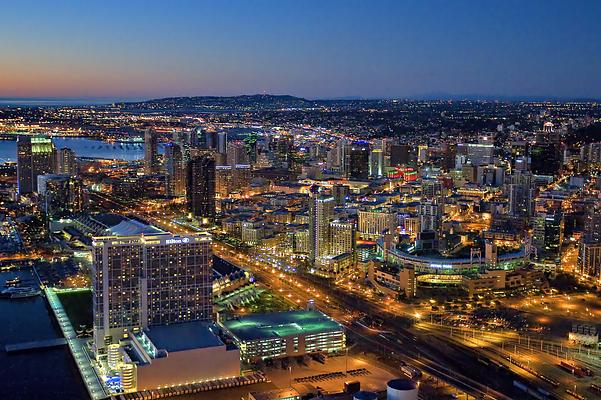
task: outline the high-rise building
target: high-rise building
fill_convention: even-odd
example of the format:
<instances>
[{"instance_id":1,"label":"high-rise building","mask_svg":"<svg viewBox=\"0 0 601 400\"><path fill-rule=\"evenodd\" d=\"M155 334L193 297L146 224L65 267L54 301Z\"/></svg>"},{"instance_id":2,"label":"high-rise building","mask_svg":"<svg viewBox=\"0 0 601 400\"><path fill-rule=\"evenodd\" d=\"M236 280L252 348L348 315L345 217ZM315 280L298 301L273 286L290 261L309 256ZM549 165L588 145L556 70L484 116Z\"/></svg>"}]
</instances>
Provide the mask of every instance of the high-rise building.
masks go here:
<instances>
[{"instance_id":1,"label":"high-rise building","mask_svg":"<svg viewBox=\"0 0 601 400\"><path fill-rule=\"evenodd\" d=\"M337 219L330 222L329 227L329 233L330 237L329 242L329 256L337 256L343 254L353 254L355 246L355 223L351 220Z\"/></svg>"},{"instance_id":2,"label":"high-rise building","mask_svg":"<svg viewBox=\"0 0 601 400\"><path fill-rule=\"evenodd\" d=\"M334 167L339 171L345 176L347 176L347 169L348 165L346 160L349 147L349 142L345 139L341 139L337 141L337 142L334 148L335 154L332 155L333 159Z\"/></svg>"},{"instance_id":3,"label":"high-rise building","mask_svg":"<svg viewBox=\"0 0 601 400\"><path fill-rule=\"evenodd\" d=\"M358 210L358 233L361 238L369 240L376 240L383 236L384 232L394 233L396 226L397 214L396 210L389 208L372 208L368 209Z\"/></svg>"},{"instance_id":4,"label":"high-rise building","mask_svg":"<svg viewBox=\"0 0 601 400\"><path fill-rule=\"evenodd\" d=\"M125 220L111 229L112 236L93 237L93 271L92 275L94 330L94 342L97 350L102 350L112 343L116 343L129 331L133 332L152 326L174 324L193 321L208 321L212 319L211 238L209 234L189 235L172 235L133 220Z\"/></svg>"},{"instance_id":5,"label":"high-rise building","mask_svg":"<svg viewBox=\"0 0 601 400\"><path fill-rule=\"evenodd\" d=\"M144 169L145 174L153 174L158 173L160 167L158 157L158 138L157 133L153 128L149 128L145 130L144 138L145 146Z\"/></svg>"},{"instance_id":6,"label":"high-rise building","mask_svg":"<svg viewBox=\"0 0 601 400\"><path fill-rule=\"evenodd\" d=\"M442 222L443 207L437 199L429 199L421 202L418 209L418 213L420 218L420 228L421 232L427 231L431 231L438 232Z\"/></svg>"},{"instance_id":7,"label":"high-rise building","mask_svg":"<svg viewBox=\"0 0 601 400\"><path fill-rule=\"evenodd\" d=\"M455 168L455 162L457 154L457 148L456 144L448 143L444 145L443 162L443 166L446 171L450 171Z\"/></svg>"},{"instance_id":8,"label":"high-rise building","mask_svg":"<svg viewBox=\"0 0 601 400\"><path fill-rule=\"evenodd\" d=\"M350 194L350 188L348 185L338 184L334 184L332 187L332 193L335 199L335 202L337 206L343 206L347 200Z\"/></svg>"},{"instance_id":9,"label":"high-rise building","mask_svg":"<svg viewBox=\"0 0 601 400\"><path fill-rule=\"evenodd\" d=\"M544 142L534 144L530 149L530 167L533 174L538 175L553 176L560 170L560 155L554 143Z\"/></svg>"},{"instance_id":10,"label":"high-rise building","mask_svg":"<svg viewBox=\"0 0 601 400\"><path fill-rule=\"evenodd\" d=\"M72 149L68 148L63 148L57 151L56 173L60 174L77 175L77 166L75 153Z\"/></svg>"},{"instance_id":11,"label":"high-rise building","mask_svg":"<svg viewBox=\"0 0 601 400\"><path fill-rule=\"evenodd\" d=\"M215 200L215 161L212 155L208 154L202 154L190 160L187 167L187 188L186 192L188 209L191 214L199 219L204 223L212 222L215 218L216 213Z\"/></svg>"},{"instance_id":12,"label":"high-rise building","mask_svg":"<svg viewBox=\"0 0 601 400\"><path fill-rule=\"evenodd\" d=\"M245 147L246 154L246 158L250 164L255 164L257 160L258 150L258 134L253 131L248 133L243 140Z\"/></svg>"},{"instance_id":13,"label":"high-rise building","mask_svg":"<svg viewBox=\"0 0 601 400\"><path fill-rule=\"evenodd\" d=\"M504 182L505 178L505 172L503 168L499 166L493 165L481 165L477 167L477 183L482 186L486 186L497 187L501 186Z\"/></svg>"},{"instance_id":14,"label":"high-rise building","mask_svg":"<svg viewBox=\"0 0 601 400\"><path fill-rule=\"evenodd\" d=\"M369 177L369 167L370 147L369 142L363 141L358 141L346 146L348 147L345 152L345 171L348 178L352 180L367 180Z\"/></svg>"},{"instance_id":15,"label":"high-rise building","mask_svg":"<svg viewBox=\"0 0 601 400\"><path fill-rule=\"evenodd\" d=\"M558 211L554 212L538 213L534 219L533 223L534 227L532 242L537 251L537 258L540 260L559 260L561 253L561 247L563 240L563 227L564 223L562 213Z\"/></svg>"},{"instance_id":16,"label":"high-rise building","mask_svg":"<svg viewBox=\"0 0 601 400\"><path fill-rule=\"evenodd\" d=\"M227 145L228 141L227 132L223 131L221 131L217 133L217 151L221 154L226 154L227 150Z\"/></svg>"},{"instance_id":17,"label":"high-rise building","mask_svg":"<svg viewBox=\"0 0 601 400\"><path fill-rule=\"evenodd\" d=\"M67 174L46 174L37 176L37 191L40 196L41 208L45 215L49 218L59 218L66 217L74 213L81 212L83 208L84 201L83 190L83 183L81 179Z\"/></svg>"},{"instance_id":18,"label":"high-rise building","mask_svg":"<svg viewBox=\"0 0 601 400\"><path fill-rule=\"evenodd\" d=\"M216 194L222 199L227 197L233 193L242 191L250 185L252 178L251 169L250 165L244 165L240 164L233 167L231 166L216 166Z\"/></svg>"},{"instance_id":19,"label":"high-rise building","mask_svg":"<svg viewBox=\"0 0 601 400\"><path fill-rule=\"evenodd\" d=\"M418 146L418 151L417 156L418 160L420 163L424 163L428 161L428 145L423 144Z\"/></svg>"},{"instance_id":20,"label":"high-rise building","mask_svg":"<svg viewBox=\"0 0 601 400\"><path fill-rule=\"evenodd\" d=\"M18 188L19 194L25 194L34 192L37 188L37 176L45 174L51 174L55 172L56 168L56 149L51 139L44 137L39 137L19 136L17 143L17 166Z\"/></svg>"},{"instance_id":21,"label":"high-rise building","mask_svg":"<svg viewBox=\"0 0 601 400\"><path fill-rule=\"evenodd\" d=\"M370 170L370 176L377 178L381 178L384 173L384 154L382 149L373 149L370 154L370 160L369 164Z\"/></svg>"},{"instance_id":22,"label":"high-rise building","mask_svg":"<svg viewBox=\"0 0 601 400\"><path fill-rule=\"evenodd\" d=\"M270 149L274 156L276 162L275 163L276 166L282 168L288 168L292 160L293 142L292 137L288 135L283 135L275 138L270 142Z\"/></svg>"},{"instance_id":23,"label":"high-rise building","mask_svg":"<svg viewBox=\"0 0 601 400\"><path fill-rule=\"evenodd\" d=\"M580 152L580 156L583 162L591 164L601 164L601 142L592 143L586 144L582 146Z\"/></svg>"},{"instance_id":24,"label":"high-rise building","mask_svg":"<svg viewBox=\"0 0 601 400\"><path fill-rule=\"evenodd\" d=\"M405 144L391 144L390 149L390 166L396 167L405 165L409 165L410 161L410 152L409 145Z\"/></svg>"},{"instance_id":25,"label":"high-rise building","mask_svg":"<svg viewBox=\"0 0 601 400\"><path fill-rule=\"evenodd\" d=\"M590 208L585 218L583 235L582 236L579 247L578 266L581 273L595 279L601 279L601 203L598 202Z\"/></svg>"},{"instance_id":26,"label":"high-rise building","mask_svg":"<svg viewBox=\"0 0 601 400\"><path fill-rule=\"evenodd\" d=\"M559 132L554 129L554 123L547 122L543 125L543 129L536 134L536 143L529 148L530 162L530 166L532 173L536 175L553 176L558 172L561 167L562 154L561 149Z\"/></svg>"},{"instance_id":27,"label":"high-rise building","mask_svg":"<svg viewBox=\"0 0 601 400\"><path fill-rule=\"evenodd\" d=\"M170 196L181 196L185 195L186 189L186 171L181 148L177 143L168 143L165 147L165 175L166 193Z\"/></svg>"},{"instance_id":28,"label":"high-rise building","mask_svg":"<svg viewBox=\"0 0 601 400\"><path fill-rule=\"evenodd\" d=\"M193 129L192 130L190 134L190 143L191 147L200 148L206 148L206 144L205 140L204 131L202 127L198 126Z\"/></svg>"},{"instance_id":29,"label":"high-rise building","mask_svg":"<svg viewBox=\"0 0 601 400\"><path fill-rule=\"evenodd\" d=\"M580 272L581 273L595 279L601 279L601 242L593 243L582 242L579 249L578 264Z\"/></svg>"},{"instance_id":30,"label":"high-rise building","mask_svg":"<svg viewBox=\"0 0 601 400\"><path fill-rule=\"evenodd\" d=\"M513 216L529 218L532 214L534 209L534 187L532 173L521 171L516 171L511 175L509 176L507 185L506 186L506 191L509 198L509 208L508 213Z\"/></svg>"},{"instance_id":31,"label":"high-rise building","mask_svg":"<svg viewBox=\"0 0 601 400\"><path fill-rule=\"evenodd\" d=\"M249 164L249 159L244 141L238 141L227 142L227 165L232 166L232 167L238 164Z\"/></svg>"},{"instance_id":32,"label":"high-rise building","mask_svg":"<svg viewBox=\"0 0 601 400\"><path fill-rule=\"evenodd\" d=\"M309 258L311 262L315 263L329 254L329 225L334 215L334 197L321 194L317 186L313 186L310 191L309 222L309 229L310 245Z\"/></svg>"},{"instance_id":33,"label":"high-rise building","mask_svg":"<svg viewBox=\"0 0 601 400\"><path fill-rule=\"evenodd\" d=\"M462 143L457 145L457 155L465 155L467 160L471 162L471 164L475 166L493 164L494 162L494 151L495 147L492 143L488 143L488 141L481 141L481 143Z\"/></svg>"},{"instance_id":34,"label":"high-rise building","mask_svg":"<svg viewBox=\"0 0 601 400\"><path fill-rule=\"evenodd\" d=\"M584 223L583 241L590 243L601 243L601 202L597 202L594 206L590 208L586 216Z\"/></svg>"},{"instance_id":35,"label":"high-rise building","mask_svg":"<svg viewBox=\"0 0 601 400\"><path fill-rule=\"evenodd\" d=\"M193 129L190 133L190 146L195 148L208 149L216 149L218 145L217 132L211 129L205 129L199 125Z\"/></svg>"}]
</instances>

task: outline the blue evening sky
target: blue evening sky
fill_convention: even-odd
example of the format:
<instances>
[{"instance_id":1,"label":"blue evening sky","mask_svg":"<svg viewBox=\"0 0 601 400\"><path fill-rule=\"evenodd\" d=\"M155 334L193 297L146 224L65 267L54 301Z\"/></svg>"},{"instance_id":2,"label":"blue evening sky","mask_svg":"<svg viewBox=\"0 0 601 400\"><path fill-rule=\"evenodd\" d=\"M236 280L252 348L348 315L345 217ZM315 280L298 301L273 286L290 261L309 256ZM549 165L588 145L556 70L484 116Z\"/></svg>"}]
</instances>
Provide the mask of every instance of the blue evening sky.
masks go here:
<instances>
[{"instance_id":1,"label":"blue evening sky","mask_svg":"<svg viewBox=\"0 0 601 400\"><path fill-rule=\"evenodd\" d=\"M442 1L332 0L112 1L20 1L3 2L0 11L0 97L143 98L188 95L231 95L260 93L291 94L309 98L356 97L433 97L450 95L515 96L562 98L601 98L601 1L505 0Z\"/></svg>"}]
</instances>

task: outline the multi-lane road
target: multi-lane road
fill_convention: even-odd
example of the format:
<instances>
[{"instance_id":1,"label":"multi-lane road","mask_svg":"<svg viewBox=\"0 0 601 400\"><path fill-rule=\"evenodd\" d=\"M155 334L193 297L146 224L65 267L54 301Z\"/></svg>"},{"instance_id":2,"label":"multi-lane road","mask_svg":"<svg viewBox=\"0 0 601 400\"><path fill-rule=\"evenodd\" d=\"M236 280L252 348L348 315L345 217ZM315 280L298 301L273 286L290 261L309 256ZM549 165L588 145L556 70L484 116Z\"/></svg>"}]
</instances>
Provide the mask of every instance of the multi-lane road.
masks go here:
<instances>
[{"instance_id":1,"label":"multi-lane road","mask_svg":"<svg viewBox=\"0 0 601 400\"><path fill-rule=\"evenodd\" d=\"M464 375L454 368L453 361L440 356L433 347L407 330L407 319L381 310L375 305L359 297L343 294L335 287L321 287L316 283L298 275L286 274L249 257L226 244L216 243L214 247L215 254L253 273L258 280L273 290L288 298L292 302L302 305L312 299L318 308L344 324L349 333L373 348L385 352L398 361L408 363L418 367L431 375L456 387L475 397L501 399L511 398L493 389L485 384ZM373 329L357 322L360 316L365 315L382 316L383 325L378 329Z\"/></svg>"},{"instance_id":2,"label":"multi-lane road","mask_svg":"<svg viewBox=\"0 0 601 400\"><path fill-rule=\"evenodd\" d=\"M323 311L344 324L350 336L375 349L388 354L400 363L404 362L417 366L427 373L460 389L473 396L483 398L510 399L506 394L515 393L511 385L511 378L518 377L547 389L559 398L572 398L564 392L566 388L574 388L574 377L556 367L561 357L577 358L578 362L594 368L598 367L594 358L598 354L592 354L589 361L581 361L587 354L575 354L575 349L567 349L559 342L521 339L515 332L480 332L433 324L421 320L409 329L410 319L417 320L416 307L374 298L348 288L327 284L318 279L300 274L287 274L224 243L215 241L214 248L215 254L253 273L260 282L297 305L304 305L311 299ZM177 224L168 216L156 211L149 211L141 213L120 200L104 194L94 194L93 199L108 208L133 213L170 232L183 234L195 232L189 227ZM492 360L514 374L503 377L486 373L477 359ZM375 317L383 322L381 327L374 329L358 322L363 315ZM531 372L536 371L559 383L558 387L550 385ZM576 383L576 390L581 393L588 382L582 380ZM463 374L464 370L470 370L469 377Z\"/></svg>"}]
</instances>

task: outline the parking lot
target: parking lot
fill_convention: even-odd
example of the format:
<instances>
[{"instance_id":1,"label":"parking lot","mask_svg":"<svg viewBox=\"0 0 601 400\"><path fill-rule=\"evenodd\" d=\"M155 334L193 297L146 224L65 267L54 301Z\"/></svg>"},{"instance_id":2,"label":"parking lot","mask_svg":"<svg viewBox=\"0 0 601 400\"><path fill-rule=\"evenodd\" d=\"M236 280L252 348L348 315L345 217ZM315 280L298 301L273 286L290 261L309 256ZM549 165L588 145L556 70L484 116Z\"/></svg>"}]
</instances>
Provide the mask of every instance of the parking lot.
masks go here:
<instances>
[{"instance_id":1,"label":"parking lot","mask_svg":"<svg viewBox=\"0 0 601 400\"><path fill-rule=\"evenodd\" d=\"M294 362L289 364L291 369L269 367L264 370L277 388L293 387L303 394L314 392L320 389L324 392L338 392L343 390L345 381L360 381L362 390L379 391L386 389L386 383L391 379L399 377L384 369L355 356L348 355L348 361L345 355L340 356L327 358L324 364L313 360L308 361L305 365Z\"/></svg>"}]
</instances>

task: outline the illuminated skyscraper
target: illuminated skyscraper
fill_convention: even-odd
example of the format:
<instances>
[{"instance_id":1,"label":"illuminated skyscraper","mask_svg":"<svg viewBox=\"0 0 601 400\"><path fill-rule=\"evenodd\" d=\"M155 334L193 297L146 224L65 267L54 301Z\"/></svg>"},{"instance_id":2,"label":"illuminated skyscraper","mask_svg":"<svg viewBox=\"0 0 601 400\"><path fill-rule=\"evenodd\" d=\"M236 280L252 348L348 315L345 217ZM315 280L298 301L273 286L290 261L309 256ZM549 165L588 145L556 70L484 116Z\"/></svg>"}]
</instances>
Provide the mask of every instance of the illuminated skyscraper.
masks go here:
<instances>
[{"instance_id":1,"label":"illuminated skyscraper","mask_svg":"<svg viewBox=\"0 0 601 400\"><path fill-rule=\"evenodd\" d=\"M534 191L533 178L531 173L523 171L517 171L508 178L508 182L506 186L507 194L509 198L509 215L521 217L529 217L532 215L534 207Z\"/></svg>"},{"instance_id":2,"label":"illuminated skyscraper","mask_svg":"<svg viewBox=\"0 0 601 400\"><path fill-rule=\"evenodd\" d=\"M193 147L200 147L205 148L206 142L205 143L204 131L202 127L198 126L193 129L190 134L190 145Z\"/></svg>"},{"instance_id":3,"label":"illuminated skyscraper","mask_svg":"<svg viewBox=\"0 0 601 400\"><path fill-rule=\"evenodd\" d=\"M67 174L47 174L45 175L39 175L37 181L37 190L40 197L41 205L41 209L48 218L59 218L66 217L74 213L81 212L83 208L84 201L83 192L83 183L81 178L71 176Z\"/></svg>"},{"instance_id":4,"label":"illuminated skyscraper","mask_svg":"<svg viewBox=\"0 0 601 400\"><path fill-rule=\"evenodd\" d=\"M397 213L394 209L381 207L383 208L367 208L358 210L358 231L361 238L368 240L376 240L382 237L384 232L394 233L397 223Z\"/></svg>"},{"instance_id":5,"label":"illuminated skyscraper","mask_svg":"<svg viewBox=\"0 0 601 400\"><path fill-rule=\"evenodd\" d=\"M77 166L75 153L72 149L68 148L63 148L57 151L57 157L56 172L59 174L78 175Z\"/></svg>"},{"instance_id":6,"label":"illuminated skyscraper","mask_svg":"<svg viewBox=\"0 0 601 400\"><path fill-rule=\"evenodd\" d=\"M212 319L211 238L209 234L191 235L173 235L133 220L126 219L111 229L109 236L93 237L93 272L92 276L94 327L94 341L96 349L100 350L122 338L129 330L134 332L151 326L173 324L194 321L208 321Z\"/></svg>"},{"instance_id":7,"label":"illuminated skyscraper","mask_svg":"<svg viewBox=\"0 0 601 400\"><path fill-rule=\"evenodd\" d=\"M40 175L54 173L56 168L56 149L51 139L44 137L29 137L19 136L17 143L17 166L18 188L19 194L25 194L34 192L37 188L37 177Z\"/></svg>"},{"instance_id":8,"label":"illuminated skyscraper","mask_svg":"<svg viewBox=\"0 0 601 400\"><path fill-rule=\"evenodd\" d=\"M186 171L181 148L178 144L172 143L168 143L165 147L165 175L166 193L170 196L182 196L185 194L186 184L185 180L186 178Z\"/></svg>"},{"instance_id":9,"label":"illuminated skyscraper","mask_svg":"<svg viewBox=\"0 0 601 400\"><path fill-rule=\"evenodd\" d=\"M382 149L373 149L370 154L370 176L375 178L379 178L383 176L384 170L384 154Z\"/></svg>"},{"instance_id":10,"label":"illuminated skyscraper","mask_svg":"<svg viewBox=\"0 0 601 400\"><path fill-rule=\"evenodd\" d=\"M311 188L310 196L309 219L309 230L310 244L309 259L313 262L319 261L319 259L329 254L329 225L334 215L334 197L320 194L317 185Z\"/></svg>"},{"instance_id":11,"label":"illuminated skyscraper","mask_svg":"<svg viewBox=\"0 0 601 400\"><path fill-rule=\"evenodd\" d=\"M558 211L554 212L538 213L534 219L534 231L532 241L537 251L537 258L541 260L547 260L558 261L561 255L561 248L563 240L563 231L564 223L562 213Z\"/></svg>"},{"instance_id":12,"label":"illuminated skyscraper","mask_svg":"<svg viewBox=\"0 0 601 400\"><path fill-rule=\"evenodd\" d=\"M330 231L329 233L330 237L329 244L329 255L336 256L347 253L351 255L354 251L355 245L355 223L351 220L336 219L330 222L329 227Z\"/></svg>"},{"instance_id":13,"label":"illuminated skyscraper","mask_svg":"<svg viewBox=\"0 0 601 400\"><path fill-rule=\"evenodd\" d=\"M270 143L270 149L274 156L276 166L283 168L289 167L292 159L293 143L292 137L288 135L283 135L274 138Z\"/></svg>"},{"instance_id":14,"label":"illuminated skyscraper","mask_svg":"<svg viewBox=\"0 0 601 400\"><path fill-rule=\"evenodd\" d=\"M484 140L480 140L479 143L461 143L457 145L456 150L458 156L465 156L466 161L470 161L473 166L494 164L494 153L495 147L491 140L486 139ZM485 136L480 139L487 137Z\"/></svg>"},{"instance_id":15,"label":"illuminated skyscraper","mask_svg":"<svg viewBox=\"0 0 601 400\"><path fill-rule=\"evenodd\" d=\"M152 128L148 128L145 132L144 137L145 147L144 170L145 174L153 174L159 172L158 149L158 139L156 131Z\"/></svg>"},{"instance_id":16,"label":"illuminated skyscraper","mask_svg":"<svg viewBox=\"0 0 601 400\"><path fill-rule=\"evenodd\" d=\"M417 155L418 160L420 163L424 163L428 161L428 145L423 144L418 146L418 157Z\"/></svg>"},{"instance_id":17,"label":"illuminated skyscraper","mask_svg":"<svg viewBox=\"0 0 601 400\"><path fill-rule=\"evenodd\" d=\"M369 142L361 141L357 141L347 146L345 153L345 171L348 178L352 180L367 180L369 176L369 169L370 147Z\"/></svg>"},{"instance_id":18,"label":"illuminated skyscraper","mask_svg":"<svg viewBox=\"0 0 601 400\"><path fill-rule=\"evenodd\" d=\"M561 162L560 139L559 132L554 130L554 125L548 122L543 125L543 129L536 134L536 142L530 149L531 172L536 175L553 176L558 172L561 167Z\"/></svg>"},{"instance_id":19,"label":"illuminated skyscraper","mask_svg":"<svg viewBox=\"0 0 601 400\"><path fill-rule=\"evenodd\" d=\"M204 223L212 222L216 216L215 197L215 192L216 188L215 181L215 161L211 154L203 154L190 160L187 167L187 190L186 190L188 209L191 214L200 219Z\"/></svg>"},{"instance_id":20,"label":"illuminated skyscraper","mask_svg":"<svg viewBox=\"0 0 601 400\"><path fill-rule=\"evenodd\" d=\"M244 142L237 140L238 141L227 142L227 165L234 167L238 164L249 164L249 159L246 147Z\"/></svg>"},{"instance_id":21,"label":"illuminated skyscraper","mask_svg":"<svg viewBox=\"0 0 601 400\"><path fill-rule=\"evenodd\" d=\"M228 139L227 136L227 132L223 131L217 133L217 151L222 154L226 154L227 148Z\"/></svg>"}]
</instances>

